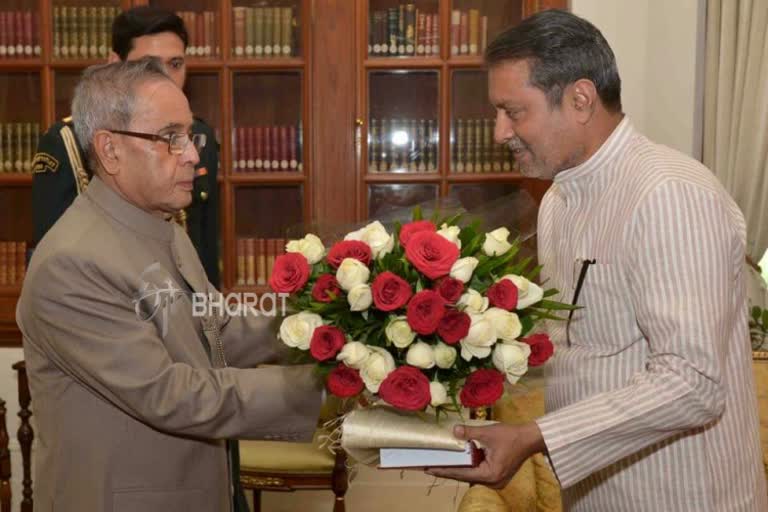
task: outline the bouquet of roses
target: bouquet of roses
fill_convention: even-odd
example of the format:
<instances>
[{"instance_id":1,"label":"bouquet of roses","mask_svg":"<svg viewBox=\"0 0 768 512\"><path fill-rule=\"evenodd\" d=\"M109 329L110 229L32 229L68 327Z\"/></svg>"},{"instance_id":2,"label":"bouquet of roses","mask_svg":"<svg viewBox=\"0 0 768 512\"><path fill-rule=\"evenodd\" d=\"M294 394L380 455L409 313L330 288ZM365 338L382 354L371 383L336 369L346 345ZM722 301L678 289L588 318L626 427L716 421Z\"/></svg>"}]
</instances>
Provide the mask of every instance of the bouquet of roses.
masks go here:
<instances>
[{"instance_id":1,"label":"bouquet of roses","mask_svg":"<svg viewBox=\"0 0 768 512\"><path fill-rule=\"evenodd\" d=\"M417 207L410 223L395 223L391 233L377 220L347 235L327 250L318 236L311 234L286 244L287 253L276 258L269 284L275 292L290 294L288 302L295 313L283 319L278 336L287 345L311 357L324 378L329 392L343 398L357 397L365 404L379 399L402 411L419 411L431 406L440 411L459 411L462 406L472 408L490 406L503 395L505 379L513 384L525 375L529 367L542 365L553 353L553 346L547 334L531 334L542 319L557 318L552 312L570 307L547 299L558 291L544 290L533 281L541 268L531 265L531 258L518 258L520 240L509 241L510 233L504 226L485 233L478 222L460 228L461 214L424 221Z\"/></svg>"}]
</instances>

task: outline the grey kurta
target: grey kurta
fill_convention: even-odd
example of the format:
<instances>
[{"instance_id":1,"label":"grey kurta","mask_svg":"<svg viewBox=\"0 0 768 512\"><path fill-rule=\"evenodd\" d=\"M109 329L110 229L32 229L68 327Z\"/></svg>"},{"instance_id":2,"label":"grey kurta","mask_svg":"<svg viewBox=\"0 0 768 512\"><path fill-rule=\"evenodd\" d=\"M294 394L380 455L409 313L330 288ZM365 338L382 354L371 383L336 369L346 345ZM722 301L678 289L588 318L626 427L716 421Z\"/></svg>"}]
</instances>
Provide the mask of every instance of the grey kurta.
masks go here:
<instances>
[{"instance_id":1,"label":"grey kurta","mask_svg":"<svg viewBox=\"0 0 768 512\"><path fill-rule=\"evenodd\" d=\"M546 415L538 421L555 471L564 489L563 496L566 511L704 512L767 511L768 502L759 441L757 410L749 342L744 274L745 224L738 208L707 168L682 154L653 143L635 131L626 117L595 155L581 165L558 174L543 201L539 217L539 255L548 284L562 291L561 301L571 301L583 260L592 260L584 282L570 329L570 347L565 340L565 323L553 324L556 355L551 361Z\"/></svg>"},{"instance_id":2,"label":"grey kurta","mask_svg":"<svg viewBox=\"0 0 768 512\"><path fill-rule=\"evenodd\" d=\"M309 439L315 429L320 403L320 388L308 368L250 368L275 358L280 346L266 329L266 317L194 318L189 292L213 292L192 243L180 227L135 208L95 177L85 194L79 197L40 243L31 261L17 309L17 320L24 337L24 348L37 426L35 453L35 509L41 511L152 511L221 512L230 508L230 487L224 438ZM172 305L155 310L151 293L136 309L136 300L148 287L166 288L181 290L161 297L174 299Z\"/></svg>"}]
</instances>

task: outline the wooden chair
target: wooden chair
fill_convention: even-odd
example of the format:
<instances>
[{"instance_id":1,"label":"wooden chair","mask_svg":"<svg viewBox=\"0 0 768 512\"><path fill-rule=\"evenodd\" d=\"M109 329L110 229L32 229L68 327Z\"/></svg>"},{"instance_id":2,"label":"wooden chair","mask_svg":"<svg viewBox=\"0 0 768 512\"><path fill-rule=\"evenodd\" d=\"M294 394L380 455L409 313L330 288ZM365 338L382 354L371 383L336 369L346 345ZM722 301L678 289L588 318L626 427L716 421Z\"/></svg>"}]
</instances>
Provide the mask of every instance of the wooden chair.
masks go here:
<instances>
[{"instance_id":1,"label":"wooden chair","mask_svg":"<svg viewBox=\"0 0 768 512\"><path fill-rule=\"evenodd\" d=\"M345 496L348 486L348 474L346 464L347 456L341 449L334 455L326 448L321 447L320 438L322 431L318 430L311 443L280 442L274 441L240 441L240 481L244 489L253 490L254 512L261 512L261 491L274 491L291 492L299 490L331 490L335 496L333 512L345 512ZM338 410L338 402L330 397L321 413L321 422L334 416Z\"/></svg>"},{"instance_id":2,"label":"wooden chair","mask_svg":"<svg viewBox=\"0 0 768 512\"><path fill-rule=\"evenodd\" d=\"M18 389L18 397L20 408L18 415L21 419L21 423L17 433L17 437L21 446L23 475L22 486L22 499L20 508L21 512L33 512L31 466L31 448L34 437L34 433L29 420L32 414L30 408L31 398L28 383L26 369L24 361L19 361L11 367L17 371ZM11 460L9 446L9 437L7 429L5 401L0 400L0 512L11 512Z\"/></svg>"}]
</instances>

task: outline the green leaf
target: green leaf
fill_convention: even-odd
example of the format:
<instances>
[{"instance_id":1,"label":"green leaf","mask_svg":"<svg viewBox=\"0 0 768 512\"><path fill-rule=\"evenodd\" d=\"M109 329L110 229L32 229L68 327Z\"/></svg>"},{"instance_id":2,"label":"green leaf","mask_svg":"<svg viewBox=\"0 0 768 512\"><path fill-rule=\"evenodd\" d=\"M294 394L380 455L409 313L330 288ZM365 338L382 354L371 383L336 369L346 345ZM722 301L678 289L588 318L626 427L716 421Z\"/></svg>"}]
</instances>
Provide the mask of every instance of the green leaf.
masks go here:
<instances>
[{"instance_id":1,"label":"green leaf","mask_svg":"<svg viewBox=\"0 0 768 512\"><path fill-rule=\"evenodd\" d=\"M414 221L418 221L423 220L423 216L421 208L419 205L418 205L413 208L412 213L412 220Z\"/></svg>"},{"instance_id":2,"label":"green leaf","mask_svg":"<svg viewBox=\"0 0 768 512\"><path fill-rule=\"evenodd\" d=\"M545 300L541 300L534 305L537 307L542 308L550 310L567 310L567 311L580 309L580 306L573 305L555 301Z\"/></svg>"},{"instance_id":3,"label":"green leaf","mask_svg":"<svg viewBox=\"0 0 768 512\"><path fill-rule=\"evenodd\" d=\"M544 298L552 296L559 294L559 290L552 288L553 289L548 289L544 291L543 296Z\"/></svg>"},{"instance_id":4,"label":"green leaf","mask_svg":"<svg viewBox=\"0 0 768 512\"><path fill-rule=\"evenodd\" d=\"M762 313L762 323L763 329L764 329L768 328L768 310L763 310Z\"/></svg>"}]
</instances>

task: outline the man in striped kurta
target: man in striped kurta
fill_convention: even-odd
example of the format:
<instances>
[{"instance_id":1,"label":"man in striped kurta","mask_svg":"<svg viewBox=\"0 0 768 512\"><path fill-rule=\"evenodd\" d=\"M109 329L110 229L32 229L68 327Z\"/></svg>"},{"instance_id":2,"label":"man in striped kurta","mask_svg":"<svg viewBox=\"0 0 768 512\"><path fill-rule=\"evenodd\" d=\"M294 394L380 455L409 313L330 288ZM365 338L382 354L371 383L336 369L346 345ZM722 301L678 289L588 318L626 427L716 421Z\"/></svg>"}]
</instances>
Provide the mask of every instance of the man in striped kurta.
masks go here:
<instances>
[{"instance_id":1,"label":"man in striped kurta","mask_svg":"<svg viewBox=\"0 0 768 512\"><path fill-rule=\"evenodd\" d=\"M557 351L548 368L547 415L523 427L498 426L460 431L462 437L482 440L488 447L486 464L473 471L441 471L436 474L503 486L529 454L545 451L561 485L565 511L721 512L734 511L768 511L768 500L759 441L757 407L752 373L744 274L745 224L741 212L710 171L689 157L645 139L621 112L620 83L613 54L599 31L585 20L564 12L544 12L501 35L488 49L490 98L498 110L496 138L512 148L525 175L554 179L539 211L539 256L547 286L560 289L560 300L579 304L570 321L550 325Z\"/></svg>"}]
</instances>

